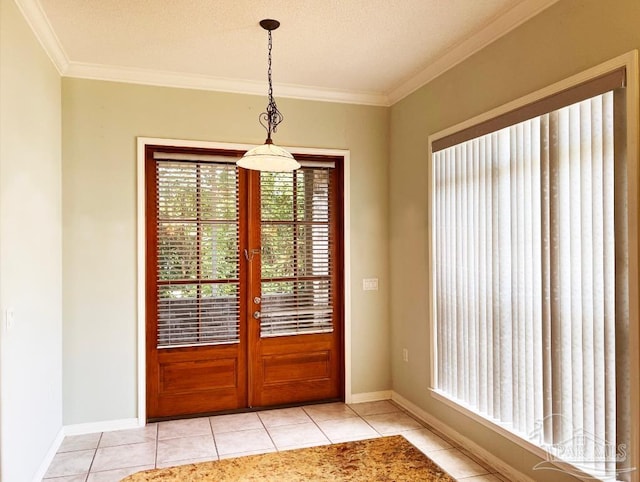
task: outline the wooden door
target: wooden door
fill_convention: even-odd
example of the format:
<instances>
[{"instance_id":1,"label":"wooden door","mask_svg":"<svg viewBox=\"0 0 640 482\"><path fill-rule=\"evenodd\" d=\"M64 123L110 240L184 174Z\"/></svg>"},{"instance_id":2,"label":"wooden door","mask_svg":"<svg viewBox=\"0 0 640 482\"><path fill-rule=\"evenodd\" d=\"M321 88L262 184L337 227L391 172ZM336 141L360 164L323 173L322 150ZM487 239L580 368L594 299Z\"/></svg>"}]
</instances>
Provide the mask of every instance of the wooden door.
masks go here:
<instances>
[{"instance_id":1,"label":"wooden door","mask_svg":"<svg viewBox=\"0 0 640 482\"><path fill-rule=\"evenodd\" d=\"M260 244L249 264L249 292L251 299L248 308L250 348L249 354L250 376L249 398L254 406L268 406L315 400L343 398L342 325L342 253L339 241L342 187L338 159L317 161L300 159L303 167L297 171L284 173L263 172L255 174L251 181L250 246Z\"/></svg>"},{"instance_id":2,"label":"wooden door","mask_svg":"<svg viewBox=\"0 0 640 482\"><path fill-rule=\"evenodd\" d=\"M341 229L341 159L309 159L297 173L262 173L236 168L235 161L243 152L146 146L147 331L147 416L150 420L229 410L343 398L343 349L342 252L337 232Z\"/></svg>"}]
</instances>

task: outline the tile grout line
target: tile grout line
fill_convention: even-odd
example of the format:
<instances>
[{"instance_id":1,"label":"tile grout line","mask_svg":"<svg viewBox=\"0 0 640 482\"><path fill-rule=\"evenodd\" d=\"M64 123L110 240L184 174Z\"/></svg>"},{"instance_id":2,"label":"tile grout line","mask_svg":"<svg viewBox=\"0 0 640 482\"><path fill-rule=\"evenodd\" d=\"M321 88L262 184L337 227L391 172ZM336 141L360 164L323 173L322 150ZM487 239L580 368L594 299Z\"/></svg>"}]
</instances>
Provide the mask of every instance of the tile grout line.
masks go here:
<instances>
[{"instance_id":1,"label":"tile grout line","mask_svg":"<svg viewBox=\"0 0 640 482\"><path fill-rule=\"evenodd\" d=\"M213 460L209 456L201 457L188 457L183 459L173 460L168 460L164 462L171 464L161 468L167 468L182 465L187 461L193 459L200 459L207 458L205 461L215 461L220 459L218 452L211 421L212 416L204 416L188 419L183 419L171 420L157 423L156 448L156 461L155 468L158 468L158 448L160 440L159 439L159 427L161 423L171 423L175 421L186 420L202 420L206 419L214 447L216 454ZM163 439L165 441L180 440L195 437L205 437L209 434L198 433L200 434L187 433L189 434L182 434L178 436L174 436Z\"/></svg>"},{"instance_id":2,"label":"tile grout line","mask_svg":"<svg viewBox=\"0 0 640 482\"><path fill-rule=\"evenodd\" d=\"M214 460L220 460L220 454L218 450L215 434L213 428L211 421L212 417L210 416L206 418L208 419L208 420L214 446L214 448L216 455L216 459Z\"/></svg>"},{"instance_id":3,"label":"tile grout line","mask_svg":"<svg viewBox=\"0 0 640 482\"><path fill-rule=\"evenodd\" d=\"M378 431L361 415L346 404L344 404L354 415L353 417L339 418L334 418L323 420L321 421L341 421L352 418L356 418L362 421L373 430L374 433L381 437L385 436ZM356 441L351 439L341 442L333 442L329 436L325 433L312 416L308 414L309 416L320 430L330 442L331 444L344 443L342 442ZM360 440L362 439L355 439Z\"/></svg>"},{"instance_id":4,"label":"tile grout line","mask_svg":"<svg viewBox=\"0 0 640 482\"><path fill-rule=\"evenodd\" d=\"M155 447L154 460L154 468L158 468L157 465L158 453L159 437L159 433L160 423L163 423L161 422L157 422L156 425Z\"/></svg>"},{"instance_id":5,"label":"tile grout line","mask_svg":"<svg viewBox=\"0 0 640 482\"><path fill-rule=\"evenodd\" d=\"M94 453L85 478L85 482L88 481L89 476L92 472L92 468L96 457L98 448L100 447L100 443L102 439L104 432L100 432L100 437L99 435L98 441L94 450Z\"/></svg>"},{"instance_id":6,"label":"tile grout line","mask_svg":"<svg viewBox=\"0 0 640 482\"><path fill-rule=\"evenodd\" d=\"M259 412L256 412L257 415L259 420L267 434L276 452L280 452L281 451L276 444L274 439L273 439L272 435L267 427L264 422Z\"/></svg>"},{"instance_id":7,"label":"tile grout line","mask_svg":"<svg viewBox=\"0 0 640 482\"><path fill-rule=\"evenodd\" d=\"M308 413L305 409L305 407L301 407L306 414L312 421L314 424L320 431L329 442L331 446L334 443L328 435L328 434L324 432L312 415Z\"/></svg>"},{"instance_id":8,"label":"tile grout line","mask_svg":"<svg viewBox=\"0 0 640 482\"><path fill-rule=\"evenodd\" d=\"M359 414L357 415L376 433L381 437L384 437L384 435L382 434L369 423L364 417Z\"/></svg>"}]
</instances>

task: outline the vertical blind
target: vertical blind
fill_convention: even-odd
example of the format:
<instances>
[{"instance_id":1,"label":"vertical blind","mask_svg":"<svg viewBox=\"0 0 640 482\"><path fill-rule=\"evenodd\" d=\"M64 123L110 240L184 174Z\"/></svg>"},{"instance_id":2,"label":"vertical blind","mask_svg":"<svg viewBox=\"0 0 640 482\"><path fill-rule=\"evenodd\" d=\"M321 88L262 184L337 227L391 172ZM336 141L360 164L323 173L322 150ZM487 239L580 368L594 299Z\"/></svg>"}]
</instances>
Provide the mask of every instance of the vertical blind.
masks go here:
<instances>
[{"instance_id":1,"label":"vertical blind","mask_svg":"<svg viewBox=\"0 0 640 482\"><path fill-rule=\"evenodd\" d=\"M239 315L238 246L239 228L237 167L227 162L198 162L195 156L156 153L157 289L158 348L229 343L237 343L239 339Z\"/></svg>"},{"instance_id":2,"label":"vertical blind","mask_svg":"<svg viewBox=\"0 0 640 482\"><path fill-rule=\"evenodd\" d=\"M628 442L619 427L629 423L629 412L622 399L627 389L620 374L626 365L624 350L620 350L628 324L626 285L626 235L614 218L615 196L623 196L625 166L614 158L614 93L609 92L441 150L433 153L434 194L433 199L436 377L436 389L448 398L496 422L561 459L565 459L587 472L601 476L615 472L619 444Z\"/></svg>"},{"instance_id":3,"label":"vertical blind","mask_svg":"<svg viewBox=\"0 0 640 482\"><path fill-rule=\"evenodd\" d=\"M335 189L332 163L303 163L303 167L297 171L281 173L261 172L261 231L262 253L261 281L262 301L261 336L266 337L310 333L327 333L333 331L334 295L334 266L333 251L335 238L332 222L335 214L332 210L331 193Z\"/></svg>"}]
</instances>

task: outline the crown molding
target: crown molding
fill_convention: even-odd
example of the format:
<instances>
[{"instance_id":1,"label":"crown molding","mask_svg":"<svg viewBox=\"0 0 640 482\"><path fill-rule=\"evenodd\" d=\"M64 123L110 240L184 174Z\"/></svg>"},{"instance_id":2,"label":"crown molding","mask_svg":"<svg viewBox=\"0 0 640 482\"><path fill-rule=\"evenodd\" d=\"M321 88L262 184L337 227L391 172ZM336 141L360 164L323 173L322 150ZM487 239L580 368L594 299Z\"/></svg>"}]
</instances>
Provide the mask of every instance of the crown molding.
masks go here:
<instances>
[{"instance_id":1,"label":"crown molding","mask_svg":"<svg viewBox=\"0 0 640 482\"><path fill-rule=\"evenodd\" d=\"M444 73L480 50L525 22L558 1L559 0L523 0L508 11L488 23L480 30L455 46L431 63L423 70L387 93L389 104L393 105L426 84Z\"/></svg>"},{"instance_id":2,"label":"crown molding","mask_svg":"<svg viewBox=\"0 0 640 482\"><path fill-rule=\"evenodd\" d=\"M63 76L69 65L69 60L57 36L43 10L38 0L14 0L26 21L34 33L36 37L60 74Z\"/></svg>"},{"instance_id":3,"label":"crown molding","mask_svg":"<svg viewBox=\"0 0 640 482\"><path fill-rule=\"evenodd\" d=\"M148 85L217 91L242 94L259 95L266 95L265 83L240 79L220 78L201 75L123 67L109 66L97 64L70 62L63 76L70 77L131 83ZM331 102L359 104L378 106L389 106L388 99L384 94L372 92L361 92L326 89L290 84L277 84L277 96L290 98Z\"/></svg>"},{"instance_id":4,"label":"crown molding","mask_svg":"<svg viewBox=\"0 0 640 482\"><path fill-rule=\"evenodd\" d=\"M450 69L558 1L559 0L523 0L512 8L488 23L475 34L456 45L429 65L425 69L388 92L370 92L327 89L291 84L277 84L278 97L331 102L378 106L391 106ZM265 91L264 83L239 79L209 77L203 75L84 63L70 61L38 0L15 0L18 7L61 76L158 86L206 90L255 95L264 95Z\"/></svg>"}]
</instances>

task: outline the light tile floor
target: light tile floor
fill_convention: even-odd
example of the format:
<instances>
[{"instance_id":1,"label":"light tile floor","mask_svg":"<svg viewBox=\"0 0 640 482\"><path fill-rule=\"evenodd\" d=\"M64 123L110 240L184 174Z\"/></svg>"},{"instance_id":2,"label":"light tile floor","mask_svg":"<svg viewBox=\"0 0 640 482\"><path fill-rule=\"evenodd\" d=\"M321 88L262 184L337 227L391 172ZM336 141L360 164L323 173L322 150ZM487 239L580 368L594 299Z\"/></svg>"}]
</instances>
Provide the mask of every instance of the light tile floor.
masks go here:
<instances>
[{"instance_id":1,"label":"light tile floor","mask_svg":"<svg viewBox=\"0 0 640 482\"><path fill-rule=\"evenodd\" d=\"M465 482L509 482L493 469L421 423L388 400L349 405L335 403L171 421L148 424L143 428L66 437L50 466L44 480L51 482L104 482L119 481L126 476L141 470L262 453L401 434L454 477Z\"/></svg>"}]
</instances>

